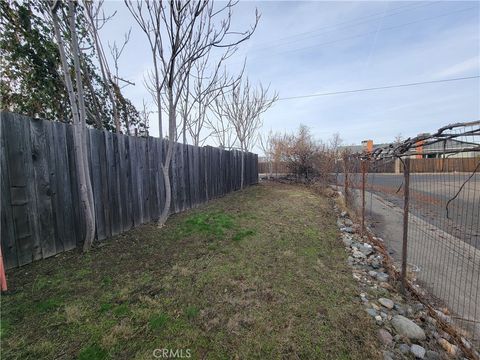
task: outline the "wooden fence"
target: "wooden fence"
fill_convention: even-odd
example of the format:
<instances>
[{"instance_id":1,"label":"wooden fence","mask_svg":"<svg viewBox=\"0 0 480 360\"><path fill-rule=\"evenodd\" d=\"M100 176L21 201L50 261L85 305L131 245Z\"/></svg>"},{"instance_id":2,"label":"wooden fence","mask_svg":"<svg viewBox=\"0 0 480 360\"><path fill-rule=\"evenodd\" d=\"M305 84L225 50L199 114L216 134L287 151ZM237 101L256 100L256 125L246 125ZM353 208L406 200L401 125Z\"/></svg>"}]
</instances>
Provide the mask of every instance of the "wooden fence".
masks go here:
<instances>
[{"instance_id":1,"label":"wooden fence","mask_svg":"<svg viewBox=\"0 0 480 360\"><path fill-rule=\"evenodd\" d=\"M480 156L478 157L459 157L441 158L419 159L410 159L410 172L415 173L427 173L450 172L474 172L480 160ZM402 166L400 171L404 171Z\"/></svg>"},{"instance_id":2,"label":"wooden fence","mask_svg":"<svg viewBox=\"0 0 480 360\"><path fill-rule=\"evenodd\" d=\"M31 118L1 111L0 138L1 192L1 240L2 252L6 269L19 266L81 246L83 241L83 228L79 205L79 195L73 148L73 126L68 124ZM168 142L160 139L127 136L89 128L88 137L89 163L93 188L96 224L96 240L102 240L126 231L141 224L150 222L158 218L163 206L165 195L160 159L164 159ZM172 197L171 213L175 213L194 207L211 199L239 189L241 184L241 152L223 150L209 146L198 147L176 143L171 169ZM245 152L245 186L258 183L258 155Z\"/></svg>"},{"instance_id":3,"label":"wooden fence","mask_svg":"<svg viewBox=\"0 0 480 360\"><path fill-rule=\"evenodd\" d=\"M270 169L270 163L266 162L259 162L258 166L259 170L259 174L270 174L270 170L272 170L273 175L282 174L288 174L291 172L289 168L288 167L286 162L272 162L271 167Z\"/></svg>"}]
</instances>

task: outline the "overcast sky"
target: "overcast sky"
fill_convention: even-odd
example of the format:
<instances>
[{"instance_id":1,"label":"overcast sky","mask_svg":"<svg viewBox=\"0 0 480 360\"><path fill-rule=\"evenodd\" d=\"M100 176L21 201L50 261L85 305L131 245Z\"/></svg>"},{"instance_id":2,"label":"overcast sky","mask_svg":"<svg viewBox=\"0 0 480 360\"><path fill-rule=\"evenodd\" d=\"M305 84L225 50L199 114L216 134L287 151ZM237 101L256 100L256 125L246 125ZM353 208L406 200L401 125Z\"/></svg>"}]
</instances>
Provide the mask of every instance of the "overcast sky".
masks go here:
<instances>
[{"instance_id":1,"label":"overcast sky","mask_svg":"<svg viewBox=\"0 0 480 360\"><path fill-rule=\"evenodd\" d=\"M242 65L243 57L247 56L247 74L252 81L268 85L279 93L279 98L382 86L480 75L480 2L379 2L291 2L271 1L245 2L236 6L234 13L234 28L244 29L254 21L255 7L261 14L260 24L252 38L244 44L228 64L228 70L235 74ZM326 139L338 131L346 144L360 143L363 139L373 139L375 143L390 142L399 133L406 137L435 130L448 123L480 119L480 79L476 79L385 90L278 101L263 117L263 131L294 131L301 123L309 126L316 137ZM151 63L145 36L138 28L122 2L106 2L107 10L117 10L118 14L102 31L102 36L109 41L121 40L125 31L132 26L132 36L121 62L121 76L135 82L137 86L126 88L126 95L140 108L143 99L153 103L143 85L143 79ZM151 121L151 135L158 135L158 125Z\"/></svg>"}]
</instances>

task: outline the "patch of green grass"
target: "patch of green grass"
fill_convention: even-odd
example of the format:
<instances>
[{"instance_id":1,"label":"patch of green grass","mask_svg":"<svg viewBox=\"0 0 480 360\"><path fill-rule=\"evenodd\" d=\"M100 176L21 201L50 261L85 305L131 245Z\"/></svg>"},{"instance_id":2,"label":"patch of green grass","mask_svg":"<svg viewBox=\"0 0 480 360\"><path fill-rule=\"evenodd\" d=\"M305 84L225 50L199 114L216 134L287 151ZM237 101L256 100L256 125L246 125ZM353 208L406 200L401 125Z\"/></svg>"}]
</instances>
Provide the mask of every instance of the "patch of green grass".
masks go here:
<instances>
[{"instance_id":1,"label":"patch of green grass","mask_svg":"<svg viewBox=\"0 0 480 360\"><path fill-rule=\"evenodd\" d=\"M305 230L305 236L310 237L314 239L319 237L319 233L318 229L312 228L310 227Z\"/></svg>"},{"instance_id":2,"label":"patch of green grass","mask_svg":"<svg viewBox=\"0 0 480 360\"><path fill-rule=\"evenodd\" d=\"M249 229L242 229L235 234L232 239L235 241L240 241L245 238L249 236L253 235L256 233L255 230Z\"/></svg>"},{"instance_id":3,"label":"patch of green grass","mask_svg":"<svg viewBox=\"0 0 480 360\"><path fill-rule=\"evenodd\" d=\"M37 277L34 283L33 288L34 290L39 291L43 290L44 289L48 286L49 281L48 277L40 276L41 277Z\"/></svg>"},{"instance_id":4,"label":"patch of green grass","mask_svg":"<svg viewBox=\"0 0 480 360\"><path fill-rule=\"evenodd\" d=\"M186 233L198 233L216 237L219 237L223 235L227 229L231 229L234 225L234 221L233 217L229 215L224 213L210 212L206 212L200 213L188 217L184 223L183 228Z\"/></svg>"},{"instance_id":5,"label":"patch of green grass","mask_svg":"<svg viewBox=\"0 0 480 360\"><path fill-rule=\"evenodd\" d=\"M95 344L86 347L81 350L78 356L78 360L104 360L108 358L108 355L107 351Z\"/></svg>"},{"instance_id":6,"label":"patch of green grass","mask_svg":"<svg viewBox=\"0 0 480 360\"><path fill-rule=\"evenodd\" d=\"M106 312L112 309L113 307L114 306L110 303L102 303L100 306L100 312Z\"/></svg>"},{"instance_id":7,"label":"patch of green grass","mask_svg":"<svg viewBox=\"0 0 480 360\"><path fill-rule=\"evenodd\" d=\"M77 272L76 270L75 276L78 278L83 278L91 274L91 269L85 268L81 269L80 268Z\"/></svg>"},{"instance_id":8,"label":"patch of green grass","mask_svg":"<svg viewBox=\"0 0 480 360\"><path fill-rule=\"evenodd\" d=\"M118 317L122 317L128 315L130 312L129 306L126 304L121 304L113 309L113 313Z\"/></svg>"},{"instance_id":9,"label":"patch of green grass","mask_svg":"<svg viewBox=\"0 0 480 360\"><path fill-rule=\"evenodd\" d=\"M62 303L59 299L55 298L51 298L46 300L41 301L36 304L36 309L40 312L47 312L56 309L62 305Z\"/></svg>"},{"instance_id":10,"label":"patch of green grass","mask_svg":"<svg viewBox=\"0 0 480 360\"><path fill-rule=\"evenodd\" d=\"M199 309L197 307L193 306L188 306L185 311L185 315L186 315L188 319L192 320L192 319L196 318L199 313Z\"/></svg>"},{"instance_id":11,"label":"patch of green grass","mask_svg":"<svg viewBox=\"0 0 480 360\"><path fill-rule=\"evenodd\" d=\"M104 278L103 276L101 283L103 284L101 285L106 287L111 285L113 281L111 277L110 276L106 276Z\"/></svg>"},{"instance_id":12,"label":"patch of green grass","mask_svg":"<svg viewBox=\"0 0 480 360\"><path fill-rule=\"evenodd\" d=\"M151 316L149 320L149 324L150 328L154 330L158 330L164 328L166 325L168 321L168 317L166 314L160 313L161 314L156 314Z\"/></svg>"},{"instance_id":13,"label":"patch of green grass","mask_svg":"<svg viewBox=\"0 0 480 360\"><path fill-rule=\"evenodd\" d=\"M11 328L10 324L7 320L3 319L0 319L0 339L3 339L9 335L10 329Z\"/></svg>"}]
</instances>

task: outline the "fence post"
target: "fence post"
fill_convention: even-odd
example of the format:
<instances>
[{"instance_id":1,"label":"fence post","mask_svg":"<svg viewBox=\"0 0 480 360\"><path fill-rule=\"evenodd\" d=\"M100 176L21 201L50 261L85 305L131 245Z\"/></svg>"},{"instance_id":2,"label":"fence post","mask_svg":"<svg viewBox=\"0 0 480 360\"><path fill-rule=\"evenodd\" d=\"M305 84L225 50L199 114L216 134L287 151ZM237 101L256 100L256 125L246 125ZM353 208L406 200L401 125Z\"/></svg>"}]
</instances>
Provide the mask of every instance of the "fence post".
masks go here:
<instances>
[{"instance_id":1,"label":"fence post","mask_svg":"<svg viewBox=\"0 0 480 360\"><path fill-rule=\"evenodd\" d=\"M347 207L349 206L348 201L348 169L346 157L343 158L344 170L344 187L345 199L345 203Z\"/></svg>"},{"instance_id":2,"label":"fence post","mask_svg":"<svg viewBox=\"0 0 480 360\"><path fill-rule=\"evenodd\" d=\"M366 168L366 161L361 159L362 184L362 200L361 219L361 226L362 236L364 235L365 229L365 188Z\"/></svg>"},{"instance_id":3,"label":"fence post","mask_svg":"<svg viewBox=\"0 0 480 360\"><path fill-rule=\"evenodd\" d=\"M403 230L402 253L402 258L401 281L401 290L404 295L405 293L406 286L407 268L407 253L408 231L408 226L409 204L409 190L410 168L410 159L406 158L404 161L404 201L403 224Z\"/></svg>"}]
</instances>

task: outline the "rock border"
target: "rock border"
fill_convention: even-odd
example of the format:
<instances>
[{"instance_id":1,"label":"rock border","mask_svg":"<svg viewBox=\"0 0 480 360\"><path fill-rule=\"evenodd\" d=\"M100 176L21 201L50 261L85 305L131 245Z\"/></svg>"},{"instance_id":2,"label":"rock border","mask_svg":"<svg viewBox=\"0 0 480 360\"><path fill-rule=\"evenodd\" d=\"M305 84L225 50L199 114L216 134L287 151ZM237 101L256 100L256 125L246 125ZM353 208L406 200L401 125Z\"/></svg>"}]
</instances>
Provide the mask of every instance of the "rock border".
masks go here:
<instances>
[{"instance_id":1,"label":"rock border","mask_svg":"<svg viewBox=\"0 0 480 360\"><path fill-rule=\"evenodd\" d=\"M407 281L408 297L402 296L398 290L399 270L394 266L393 261L385 247L382 239L377 237L368 227L361 235L361 226L355 223L346 211L341 210L338 203L334 203L334 209L337 216L337 225L341 234L341 239L346 250L349 254L347 261L352 269L352 274L359 284L360 291L359 300L364 306L366 311L374 320L379 327L377 335L383 346L383 360L404 359L414 358L431 360L438 359L469 359L480 360L480 354L467 339L462 336L451 323L451 319L446 309L434 309L426 298L426 292L412 280ZM338 191L339 197L344 196Z\"/></svg>"}]
</instances>

